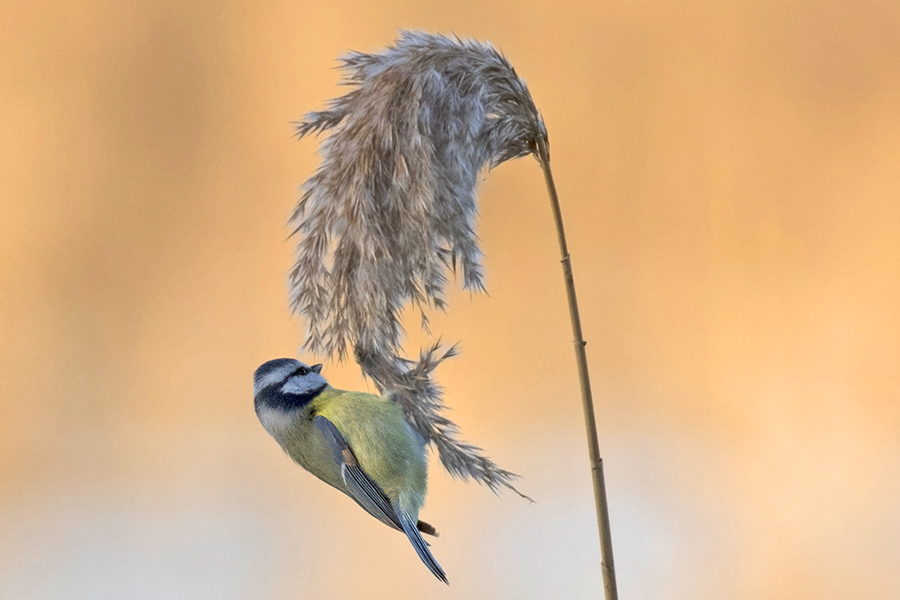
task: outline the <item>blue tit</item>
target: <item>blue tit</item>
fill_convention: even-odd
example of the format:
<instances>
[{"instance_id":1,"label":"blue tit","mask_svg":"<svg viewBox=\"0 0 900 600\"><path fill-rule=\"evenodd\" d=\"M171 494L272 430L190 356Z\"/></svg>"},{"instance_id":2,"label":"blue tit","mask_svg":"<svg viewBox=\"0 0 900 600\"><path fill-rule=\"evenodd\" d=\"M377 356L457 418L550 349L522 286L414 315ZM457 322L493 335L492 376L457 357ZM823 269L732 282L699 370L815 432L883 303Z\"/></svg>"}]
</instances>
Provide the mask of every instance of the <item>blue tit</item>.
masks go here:
<instances>
[{"instance_id":1,"label":"blue tit","mask_svg":"<svg viewBox=\"0 0 900 600\"><path fill-rule=\"evenodd\" d=\"M425 498L427 465L423 440L408 424L399 406L388 398L361 392L344 391L332 388L321 375L322 364L309 366L295 359L282 358L266 362L256 370L254 377L255 410L262 425L292 459L318 478L348 495L370 514L387 525L405 533L421 559L436 577L447 584L446 575L431 553L421 533L437 536L434 527L417 519Z\"/></svg>"}]
</instances>

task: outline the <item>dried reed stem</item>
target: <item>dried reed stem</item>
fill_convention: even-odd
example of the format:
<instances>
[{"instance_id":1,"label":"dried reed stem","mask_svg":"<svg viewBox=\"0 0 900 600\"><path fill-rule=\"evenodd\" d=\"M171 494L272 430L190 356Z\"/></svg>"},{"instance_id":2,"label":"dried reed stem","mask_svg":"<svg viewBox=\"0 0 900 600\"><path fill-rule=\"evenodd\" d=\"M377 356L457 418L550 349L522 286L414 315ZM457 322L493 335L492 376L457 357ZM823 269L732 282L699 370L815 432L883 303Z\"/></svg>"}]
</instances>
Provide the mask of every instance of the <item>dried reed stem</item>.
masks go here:
<instances>
[{"instance_id":1,"label":"dried reed stem","mask_svg":"<svg viewBox=\"0 0 900 600\"><path fill-rule=\"evenodd\" d=\"M477 480L495 491L514 488L516 475L497 466L479 448L460 439L458 427L444 415L442 391L432 378L435 367L456 353L454 347L441 354L438 343L421 351L418 361L403 356L400 315L407 307L420 308L426 327L425 309L445 310L444 292L448 271L461 272L465 289L483 290L481 255L475 230L477 181L480 170L533 153L541 163L550 195L559 240L578 363L601 542L606 600L617 600L607 502L581 326L559 204L551 172L546 129L526 85L502 53L485 43L417 32L403 32L394 45L377 54L352 53L342 59L344 82L351 90L330 102L325 110L307 114L297 126L298 136L331 131L320 147L322 165L307 181L291 220L300 238L294 267L290 273L292 308L305 317L307 350L342 359L352 354L366 375L401 406L409 423L436 451L450 475Z\"/></svg>"},{"instance_id":2,"label":"dried reed stem","mask_svg":"<svg viewBox=\"0 0 900 600\"><path fill-rule=\"evenodd\" d=\"M549 150L544 136L538 136L538 159L541 165L549 195L559 244L569 310L574 338L574 342L582 399L591 468L597 518L601 544L602 573L606 600L614 600L618 599L606 490L602 459L600 455L597 430L585 348L586 342L583 337L571 263L571 258L568 251L560 205L550 165Z\"/></svg>"}]
</instances>

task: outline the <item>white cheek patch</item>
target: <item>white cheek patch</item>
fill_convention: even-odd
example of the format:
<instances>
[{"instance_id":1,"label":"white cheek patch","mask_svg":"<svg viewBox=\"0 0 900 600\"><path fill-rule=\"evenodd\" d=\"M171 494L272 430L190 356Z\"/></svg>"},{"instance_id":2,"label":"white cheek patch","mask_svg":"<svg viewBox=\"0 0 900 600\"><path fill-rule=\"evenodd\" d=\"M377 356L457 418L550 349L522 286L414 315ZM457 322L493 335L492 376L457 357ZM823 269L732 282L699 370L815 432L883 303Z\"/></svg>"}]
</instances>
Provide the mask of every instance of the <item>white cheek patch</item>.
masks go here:
<instances>
[{"instance_id":1,"label":"white cheek patch","mask_svg":"<svg viewBox=\"0 0 900 600\"><path fill-rule=\"evenodd\" d=\"M287 375L294 369L290 368L286 368L284 369L278 369L268 373L254 384L254 395L258 395L260 391L267 387L278 383L284 380Z\"/></svg>"},{"instance_id":2,"label":"white cheek patch","mask_svg":"<svg viewBox=\"0 0 900 600\"><path fill-rule=\"evenodd\" d=\"M265 430L280 443L281 443L293 423L296 416L296 412L286 412L273 408L261 405L258 411L258 417Z\"/></svg>"},{"instance_id":3,"label":"white cheek patch","mask_svg":"<svg viewBox=\"0 0 900 600\"><path fill-rule=\"evenodd\" d=\"M309 374L305 376L291 377L281 388L282 394L289 394L300 395L307 394L316 390L326 383L324 379L317 375Z\"/></svg>"}]
</instances>

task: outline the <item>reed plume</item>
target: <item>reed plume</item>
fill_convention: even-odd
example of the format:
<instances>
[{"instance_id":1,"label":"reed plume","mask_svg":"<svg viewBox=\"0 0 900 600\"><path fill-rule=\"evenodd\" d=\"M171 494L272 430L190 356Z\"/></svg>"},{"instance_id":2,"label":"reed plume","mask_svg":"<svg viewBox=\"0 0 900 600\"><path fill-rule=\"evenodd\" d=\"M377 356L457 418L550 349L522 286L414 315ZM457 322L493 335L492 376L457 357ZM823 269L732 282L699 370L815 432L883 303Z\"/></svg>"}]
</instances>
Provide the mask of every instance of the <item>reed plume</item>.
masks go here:
<instances>
[{"instance_id":1,"label":"reed plume","mask_svg":"<svg viewBox=\"0 0 900 600\"><path fill-rule=\"evenodd\" d=\"M489 44L417 32L402 32L398 40L379 54L351 53L340 60L344 84L352 89L329 102L325 110L309 113L295 126L298 137L330 131L320 145L321 165L306 182L290 221L299 239L295 263L289 274L292 309L304 316L307 351L344 360L351 354L382 393L389 393L402 407L411 426L436 449L443 465L453 476L475 479L496 492L503 487L516 491L512 483L516 476L493 463L480 449L459 439L457 426L445 417L441 388L432 379L433 370L456 352L454 346L443 352L438 344L422 350L417 361L403 357L401 316L406 306L418 310L427 329L427 310L444 308L448 272L461 274L463 288L476 291L484 290L481 255L475 230L477 177L482 170L531 153L541 162L551 194L559 235L564 235L549 167L547 130L525 84L504 56ZM568 285L572 280L564 239L560 238ZM583 393L587 379L586 362L578 360ZM591 450L593 465L599 459L594 428ZM576 338L577 351L584 352L579 323ZM611 567L611 546L604 545L605 562ZM570 310L574 305L574 287L570 288ZM590 402L588 385L585 410Z\"/></svg>"},{"instance_id":2,"label":"reed plume","mask_svg":"<svg viewBox=\"0 0 900 600\"><path fill-rule=\"evenodd\" d=\"M291 218L300 237L295 265L290 273L292 308L305 317L307 350L344 359L351 350L366 375L383 391L390 390L414 428L437 448L442 463L452 475L473 478L495 490L504 486L512 489L513 474L498 467L476 448L457 439L458 427L444 416L441 390L430 379L434 368L456 351L441 353L438 346L423 350L417 362L407 360L401 353L401 313L407 302L420 310L427 325L426 309L444 309L448 269L460 271L465 289L484 289L480 252L474 228L477 178L483 167L531 153L536 147L535 135L544 129L525 85L500 53L483 44L406 31L395 45L380 54L353 53L341 59L345 82L355 89L330 102L327 110L310 113L297 126L297 135L333 130L320 146L322 165L304 186L304 193Z\"/></svg>"}]
</instances>

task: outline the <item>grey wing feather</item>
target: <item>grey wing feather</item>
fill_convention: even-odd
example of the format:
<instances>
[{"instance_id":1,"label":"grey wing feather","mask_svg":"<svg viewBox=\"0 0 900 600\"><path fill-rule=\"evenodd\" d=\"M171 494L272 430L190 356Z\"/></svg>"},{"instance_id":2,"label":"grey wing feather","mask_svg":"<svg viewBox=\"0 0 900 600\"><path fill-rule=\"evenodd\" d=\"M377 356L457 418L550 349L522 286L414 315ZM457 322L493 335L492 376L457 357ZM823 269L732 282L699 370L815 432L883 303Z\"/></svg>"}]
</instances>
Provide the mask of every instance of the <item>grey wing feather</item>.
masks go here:
<instances>
[{"instance_id":1,"label":"grey wing feather","mask_svg":"<svg viewBox=\"0 0 900 600\"><path fill-rule=\"evenodd\" d=\"M378 485L365 472L360 466L356 458L345 439L332 422L318 414L314 419L314 423L330 446L336 463L340 465L342 478L347 489L353 499L368 512L387 525L398 530L404 530L388 498Z\"/></svg>"},{"instance_id":2,"label":"grey wing feather","mask_svg":"<svg viewBox=\"0 0 900 600\"><path fill-rule=\"evenodd\" d=\"M420 529L434 536L436 532L432 526L424 522L414 523L409 515L399 507L395 510L389 499L376 482L371 479L360 466L348 443L332 422L318 414L314 419L314 423L331 448L336 463L340 465L342 478L352 498L367 511L384 523L405 533L423 562L435 576L445 583L448 583L446 575L429 550L428 545L420 534Z\"/></svg>"},{"instance_id":3,"label":"grey wing feather","mask_svg":"<svg viewBox=\"0 0 900 600\"><path fill-rule=\"evenodd\" d=\"M446 584L450 584L443 570L431 553L428 547L428 543L423 539L418 530L417 526L406 512L399 508L396 512L403 529L423 563L428 567L435 576Z\"/></svg>"}]
</instances>

